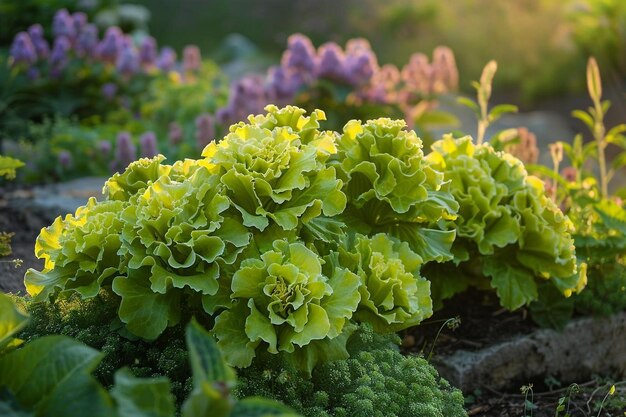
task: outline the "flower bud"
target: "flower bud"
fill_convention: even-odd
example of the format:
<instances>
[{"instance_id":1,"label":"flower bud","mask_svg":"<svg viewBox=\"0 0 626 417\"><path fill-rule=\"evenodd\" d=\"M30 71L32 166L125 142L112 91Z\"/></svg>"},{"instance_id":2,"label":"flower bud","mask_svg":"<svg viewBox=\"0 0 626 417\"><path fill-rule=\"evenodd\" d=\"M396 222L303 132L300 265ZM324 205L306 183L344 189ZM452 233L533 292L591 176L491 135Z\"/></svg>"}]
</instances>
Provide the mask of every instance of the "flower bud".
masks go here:
<instances>
[{"instance_id":1,"label":"flower bud","mask_svg":"<svg viewBox=\"0 0 626 417\"><path fill-rule=\"evenodd\" d=\"M65 37L69 39L73 39L76 35L76 30L74 25L74 21L72 17L66 9L62 9L57 11L53 19L52 27L53 35L57 38L61 37Z\"/></svg>"},{"instance_id":2,"label":"flower bud","mask_svg":"<svg viewBox=\"0 0 626 417\"><path fill-rule=\"evenodd\" d=\"M29 66L35 63L37 59L37 56L35 48L28 33L24 32L20 32L15 37L10 49L10 54L13 61L13 65L24 65Z\"/></svg>"},{"instance_id":3,"label":"flower bud","mask_svg":"<svg viewBox=\"0 0 626 417\"><path fill-rule=\"evenodd\" d=\"M50 51L49 43L47 41L44 37L42 25L38 24L33 24L28 28L28 32L37 55L38 59L44 59L49 57Z\"/></svg>"},{"instance_id":4,"label":"flower bud","mask_svg":"<svg viewBox=\"0 0 626 417\"><path fill-rule=\"evenodd\" d=\"M346 76L345 63L345 56L340 46L333 42L322 44L318 50L318 56L316 69L315 73L318 78L326 78L331 80L340 82L345 81Z\"/></svg>"},{"instance_id":5,"label":"flower bud","mask_svg":"<svg viewBox=\"0 0 626 417\"><path fill-rule=\"evenodd\" d=\"M171 122L169 125L169 129L168 134L169 140L172 145L176 145L183 141L183 133L182 129L179 124L175 122Z\"/></svg>"},{"instance_id":6,"label":"flower bud","mask_svg":"<svg viewBox=\"0 0 626 417\"><path fill-rule=\"evenodd\" d=\"M121 31L118 27L109 27L107 30L102 41L98 45L97 50L97 54L104 62L115 63L123 46L123 35Z\"/></svg>"},{"instance_id":7,"label":"flower bud","mask_svg":"<svg viewBox=\"0 0 626 417\"><path fill-rule=\"evenodd\" d=\"M315 49L310 39L302 34L293 34L288 39L288 44L287 49L283 55L281 60L281 64L286 70L291 71L300 72L312 75L315 69Z\"/></svg>"},{"instance_id":8,"label":"flower bud","mask_svg":"<svg viewBox=\"0 0 626 417\"><path fill-rule=\"evenodd\" d=\"M210 114L205 113L197 117L195 121L196 129L196 138L199 149L204 149L205 146L215 139L215 124L213 118Z\"/></svg>"},{"instance_id":9,"label":"flower bud","mask_svg":"<svg viewBox=\"0 0 626 417\"><path fill-rule=\"evenodd\" d=\"M96 26L92 24L87 24L83 26L78 36L77 41L75 47L77 55L81 57L90 56L95 56L98 45L98 30Z\"/></svg>"},{"instance_id":10,"label":"flower bud","mask_svg":"<svg viewBox=\"0 0 626 417\"><path fill-rule=\"evenodd\" d=\"M143 134L140 138L140 143L141 155L142 157L151 158L158 155L157 139L153 132L150 131Z\"/></svg>"},{"instance_id":11,"label":"flower bud","mask_svg":"<svg viewBox=\"0 0 626 417\"><path fill-rule=\"evenodd\" d=\"M156 42L154 38L150 36L146 36L142 41L139 48L139 57L141 65L145 67L149 67L154 65L156 61L157 57L157 49Z\"/></svg>"},{"instance_id":12,"label":"flower bud","mask_svg":"<svg viewBox=\"0 0 626 417\"><path fill-rule=\"evenodd\" d=\"M199 69L201 65L201 58L200 49L195 45L189 45L184 48L183 53L183 68L185 72L190 72L195 71Z\"/></svg>"},{"instance_id":13,"label":"flower bud","mask_svg":"<svg viewBox=\"0 0 626 417\"><path fill-rule=\"evenodd\" d=\"M115 158L112 164L112 169L119 172L124 169L132 162L137 159L136 148L132 141L130 134L127 132L121 132L117 137L116 145Z\"/></svg>"},{"instance_id":14,"label":"flower bud","mask_svg":"<svg viewBox=\"0 0 626 417\"><path fill-rule=\"evenodd\" d=\"M140 68L140 62L139 57L135 48L127 42L126 42L118 56L116 63L116 70L126 77L129 77L138 72Z\"/></svg>"}]
</instances>

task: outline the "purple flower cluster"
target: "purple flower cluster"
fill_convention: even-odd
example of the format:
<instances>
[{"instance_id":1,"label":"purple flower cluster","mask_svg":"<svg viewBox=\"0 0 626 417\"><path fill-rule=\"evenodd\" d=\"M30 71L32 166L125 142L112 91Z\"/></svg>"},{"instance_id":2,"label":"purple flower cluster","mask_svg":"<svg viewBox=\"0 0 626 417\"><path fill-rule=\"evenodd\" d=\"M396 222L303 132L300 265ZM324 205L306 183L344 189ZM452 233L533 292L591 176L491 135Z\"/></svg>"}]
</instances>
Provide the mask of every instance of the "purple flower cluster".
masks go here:
<instances>
[{"instance_id":1,"label":"purple flower cluster","mask_svg":"<svg viewBox=\"0 0 626 417\"><path fill-rule=\"evenodd\" d=\"M119 172L125 169L129 164L137 159L137 153L136 148L132 141L130 133L126 132L120 132L117 137L114 160L111 163L111 170L114 172Z\"/></svg>"},{"instance_id":2,"label":"purple flower cluster","mask_svg":"<svg viewBox=\"0 0 626 417\"><path fill-rule=\"evenodd\" d=\"M196 129L196 137L198 148L201 150L205 148L209 143L215 139L215 133L216 135L214 119L210 114L204 113L197 117L195 121Z\"/></svg>"},{"instance_id":3,"label":"purple flower cluster","mask_svg":"<svg viewBox=\"0 0 626 417\"><path fill-rule=\"evenodd\" d=\"M379 66L377 58L368 41L362 38L352 39L347 42L345 49L333 42L323 44L316 50L310 39L303 34L294 34L289 37L286 51L283 54L280 65L269 69L265 79L261 79L257 76L249 76L239 80L233 84L227 106L217 110L216 117L218 123L225 126L245 119L248 115L261 112L266 104L271 103L282 105L294 102L299 92L311 87L321 80L326 80L351 87L352 92L347 99L354 103L365 102L391 104L398 106L407 112L418 102L433 95L440 94L456 89L458 84L458 74L453 53L449 48L439 47L434 50L432 63L424 54L414 54L406 65L402 69L390 64Z\"/></svg>"},{"instance_id":4,"label":"purple flower cluster","mask_svg":"<svg viewBox=\"0 0 626 417\"><path fill-rule=\"evenodd\" d=\"M154 37L145 36L137 45L130 36L126 35L117 27L109 27L100 40L95 25L88 22L87 15L81 12L71 14L65 9L60 9L54 16L52 25L53 41L52 51L44 35L42 26L38 24L32 25L27 31L18 33L15 37L10 50L12 65L22 67L28 70L39 61L46 61L52 77L58 77L71 58L75 57L92 61L99 61L115 67L119 74L126 79L138 73L152 71L156 68L165 72L174 70L177 65L175 51L165 46L159 53ZM195 46L191 45L185 48L182 68L188 72L198 70L201 64L200 50ZM39 70L28 73L38 74Z\"/></svg>"}]
</instances>

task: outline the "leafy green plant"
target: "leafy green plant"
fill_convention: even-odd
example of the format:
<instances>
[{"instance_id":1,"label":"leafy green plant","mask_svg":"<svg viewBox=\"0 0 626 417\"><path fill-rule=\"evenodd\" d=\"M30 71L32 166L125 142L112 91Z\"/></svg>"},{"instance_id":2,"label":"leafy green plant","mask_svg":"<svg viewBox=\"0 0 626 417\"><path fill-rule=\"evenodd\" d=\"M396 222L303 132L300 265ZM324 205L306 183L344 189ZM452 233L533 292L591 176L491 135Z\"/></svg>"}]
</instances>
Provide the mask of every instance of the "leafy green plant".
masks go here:
<instances>
[{"instance_id":1,"label":"leafy green plant","mask_svg":"<svg viewBox=\"0 0 626 417\"><path fill-rule=\"evenodd\" d=\"M572 236L573 226L556 205L545 195L543 183L536 177L528 176L521 161L508 154L496 151L488 144L474 145L469 137L457 139L447 136L433 145L433 152L427 156L434 169L444 172L444 178L451 182L450 190L460 205L457 219L448 224L458 232L452 248L454 266L430 264L423 273L433 282L434 300L440 301L472 285L482 288L495 288L503 306L512 310L538 299L537 282L549 279L565 296L583 289L585 281L584 276L578 273Z\"/></svg>"},{"instance_id":2,"label":"leafy green plant","mask_svg":"<svg viewBox=\"0 0 626 417\"><path fill-rule=\"evenodd\" d=\"M4 177L8 179L12 179L15 178L17 169L26 165L21 161L11 157L5 156L0 155L0 177Z\"/></svg>"},{"instance_id":3,"label":"leafy green plant","mask_svg":"<svg viewBox=\"0 0 626 417\"><path fill-rule=\"evenodd\" d=\"M0 400L0 410L3 414L39 416L79 415L86 414L105 417L133 415L172 417L176 411L174 399L170 392L170 382L166 377L148 378L137 378L127 369L119 369L114 376L115 384L108 393L90 374L104 356L96 350L66 336L44 336L26 344L23 348L0 353L0 383L5 389ZM197 322L193 321L186 327L186 338L193 377L194 389L182 406L181 415L185 417L195 417L209 414L221 417L231 417L253 415L297 417L296 413L287 407L274 401L257 397L237 400L230 396L229 388L236 382L234 371L224 363L215 342ZM3 314L0 318L2 344L24 324L27 317L20 313L12 299L6 295L0 294Z\"/></svg>"},{"instance_id":4,"label":"leafy green plant","mask_svg":"<svg viewBox=\"0 0 626 417\"><path fill-rule=\"evenodd\" d=\"M260 395L281 400L306 416L325 417L355 416L359 417L380 416L398 417L407 416L465 416L461 392L453 388L443 379L438 376L435 370L424 358L417 356L404 356L398 350L399 338L394 334L379 335L368 325L361 325L348 342L349 358L326 363L315 369L310 380L300 378L293 367L270 359L255 360L251 367L241 371L236 391L239 395Z\"/></svg>"},{"instance_id":5,"label":"leafy green plant","mask_svg":"<svg viewBox=\"0 0 626 417\"><path fill-rule=\"evenodd\" d=\"M425 162L418 137L402 130L405 124L382 118L362 125L350 122L342 134L318 129L325 114L318 110L307 117L301 108L268 106L266 115L251 116L248 123L236 123L222 141L206 146L203 159L179 161L167 166L162 156L132 162L123 173L114 175L104 184L105 200L92 201L43 230L36 243L36 254L45 260L43 271L29 270L24 278L27 290L37 301L61 300L75 294L86 300L97 296L102 289L119 295L118 317L130 333L151 341L182 320L181 309L202 308L231 365L247 367L254 357L266 351L294 362L308 375L317 363L348 356L344 346L356 322L371 322L377 331L388 332L415 325L432 313L428 282L418 274L422 263L449 258L454 232L430 226L442 218L453 219L456 203L443 185L443 177ZM360 147L372 148L372 155L359 155ZM410 181L421 185L406 195ZM366 219L372 214L379 218L369 226ZM406 177L395 184L394 174ZM351 250L356 238L358 251ZM351 219L354 212L362 218Z\"/></svg>"},{"instance_id":6,"label":"leafy green plant","mask_svg":"<svg viewBox=\"0 0 626 417\"><path fill-rule=\"evenodd\" d=\"M588 92L593 104L587 111L575 110L572 114L589 128L594 140L585 144L578 134L571 143L559 142L553 148L560 148L571 164L559 172L558 165L564 157L556 154L554 159L554 170L533 166L528 168L553 180L552 196L571 220L574 226L573 236L579 261L586 264L588 275L588 290L567 301L552 297L549 292L541 292L539 301L530 307L535 320L562 328L575 311L587 314L609 314L623 310L626 305L626 284L622 272L624 268L624 251L626 247L626 212L620 197L623 191L617 190L614 195L609 194L611 181L626 162L626 141L623 134L626 130L626 125L620 124L609 129L605 127L604 117L611 103L602 99L602 84L599 68L595 60L590 58L587 67L587 82ZM609 163L607 156L609 146L614 157Z\"/></svg>"}]
</instances>

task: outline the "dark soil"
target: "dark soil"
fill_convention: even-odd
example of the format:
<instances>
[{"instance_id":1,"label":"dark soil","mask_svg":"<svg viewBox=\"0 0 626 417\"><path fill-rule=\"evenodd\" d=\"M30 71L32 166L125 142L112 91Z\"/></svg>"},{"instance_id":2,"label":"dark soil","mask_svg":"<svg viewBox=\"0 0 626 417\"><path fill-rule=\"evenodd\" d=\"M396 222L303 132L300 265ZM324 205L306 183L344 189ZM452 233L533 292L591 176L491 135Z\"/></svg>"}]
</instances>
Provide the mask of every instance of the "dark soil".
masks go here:
<instances>
[{"instance_id":1,"label":"dark soil","mask_svg":"<svg viewBox=\"0 0 626 417\"><path fill-rule=\"evenodd\" d=\"M25 294L25 289L23 279L24 275L28 268L42 269L43 265L43 261L36 258L34 251L35 241L42 227L47 226L43 221L34 218L27 213L14 208L9 207L5 199L0 198L0 232L13 232L14 234L11 241L12 255L0 258L0 291L7 292ZM21 265L16 267L15 259L22 260Z\"/></svg>"}]
</instances>

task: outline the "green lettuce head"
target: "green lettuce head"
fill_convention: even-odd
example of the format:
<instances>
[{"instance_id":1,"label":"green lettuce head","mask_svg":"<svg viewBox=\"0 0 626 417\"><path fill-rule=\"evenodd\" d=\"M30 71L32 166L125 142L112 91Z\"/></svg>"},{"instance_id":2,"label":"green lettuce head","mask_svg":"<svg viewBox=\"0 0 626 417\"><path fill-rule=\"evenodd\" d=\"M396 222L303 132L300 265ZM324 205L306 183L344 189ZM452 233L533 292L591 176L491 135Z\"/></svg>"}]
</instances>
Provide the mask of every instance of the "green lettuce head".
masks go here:
<instances>
[{"instance_id":1,"label":"green lettuce head","mask_svg":"<svg viewBox=\"0 0 626 417\"><path fill-rule=\"evenodd\" d=\"M571 236L572 224L546 195L541 180L528 175L521 161L507 153L497 152L488 144L475 146L470 137L457 139L447 136L433 145L433 151L427 158L434 168L443 172L446 180L450 182L450 189L460 206L456 220L449 225L457 230L457 238L453 245L454 261L459 267L457 272L447 266L428 265L428 276L431 277L436 301L463 290L470 284L495 288L503 306L513 310L538 298L536 279L550 279L565 294L580 290L585 277L577 273L575 250ZM490 277L490 281L485 282L485 277Z\"/></svg>"},{"instance_id":2,"label":"green lettuce head","mask_svg":"<svg viewBox=\"0 0 626 417\"><path fill-rule=\"evenodd\" d=\"M137 318L145 316L140 310L151 310L155 295L168 296L173 304L162 311L167 312L181 307L177 304L182 292L198 299L216 294L219 288L220 265L232 264L250 241L250 234L238 220L227 214L230 204L228 198L223 195L219 177L201 166L182 181L175 181L165 174L150 184L145 190L134 195L130 203L120 215L125 224L121 234L123 246L118 253L128 259L128 270L132 275L117 277L113 283L113 290L122 297L120 317L132 332L147 339L152 339L159 335L171 321L164 317L147 323ZM132 283L132 291L128 290Z\"/></svg>"},{"instance_id":3,"label":"green lettuce head","mask_svg":"<svg viewBox=\"0 0 626 417\"><path fill-rule=\"evenodd\" d=\"M120 233L124 223L120 218L120 212L128 205L124 201L108 201L98 202L92 197L85 206L79 207L74 215L67 214L64 219L58 217L52 225L42 230L36 241L35 250L37 257L45 260L44 268L41 272L29 268L24 279L27 292L37 300L44 300L59 293L77 292L84 298L93 297L98 294L101 286L108 285L113 278L124 265L117 253L121 246Z\"/></svg>"},{"instance_id":4,"label":"green lettuce head","mask_svg":"<svg viewBox=\"0 0 626 417\"><path fill-rule=\"evenodd\" d=\"M232 308L224 311L216 318L214 331L228 362L237 367L248 367L258 351L262 350L272 354L289 353L299 367L309 373L317 361L345 357L346 332L351 328L349 321L359 302L359 277L344 269L335 267L330 278L323 274L321 258L302 244L279 240L274 243L274 250L265 252L257 259L248 259L242 262L240 270L235 273L232 279L232 298L234 302Z\"/></svg>"},{"instance_id":5,"label":"green lettuce head","mask_svg":"<svg viewBox=\"0 0 626 417\"><path fill-rule=\"evenodd\" d=\"M318 110L309 117L303 117L304 110L294 107L288 107L279 110L274 106L267 106L268 115L249 118L249 124L239 123L230 127L230 132L220 143L211 143L204 150L202 154L220 177L225 187L225 193L242 216L244 226L263 231L271 223L276 224L285 230L294 230L301 223L322 215L333 216L343 211L347 200L341 189L342 181L337 179L334 168L325 166L324 162L334 150L333 135L318 132L318 119L324 120L324 113Z\"/></svg>"},{"instance_id":6,"label":"green lettuce head","mask_svg":"<svg viewBox=\"0 0 626 417\"><path fill-rule=\"evenodd\" d=\"M382 333L399 331L418 324L432 315L432 301L430 297L430 282L420 276L419 271L423 261L421 257L410 249L408 244L384 234L378 234L370 238L357 234L353 252L342 251L339 262L345 264L361 278L360 295L362 300L354 317L357 321L370 323L377 332Z\"/></svg>"},{"instance_id":7,"label":"green lettuce head","mask_svg":"<svg viewBox=\"0 0 626 417\"><path fill-rule=\"evenodd\" d=\"M454 231L431 230L427 228L441 219L453 219L459 206L447 190L442 174L427 163L422 152L422 142L413 131L406 131L404 121L381 118L363 123L354 120L347 123L338 142L338 155L332 160L345 178L344 191L349 199L344 218L356 231L367 235L380 232L387 233L409 242L413 250L417 252L427 261L433 260L442 261L452 258L449 250L454 238Z\"/></svg>"}]
</instances>

